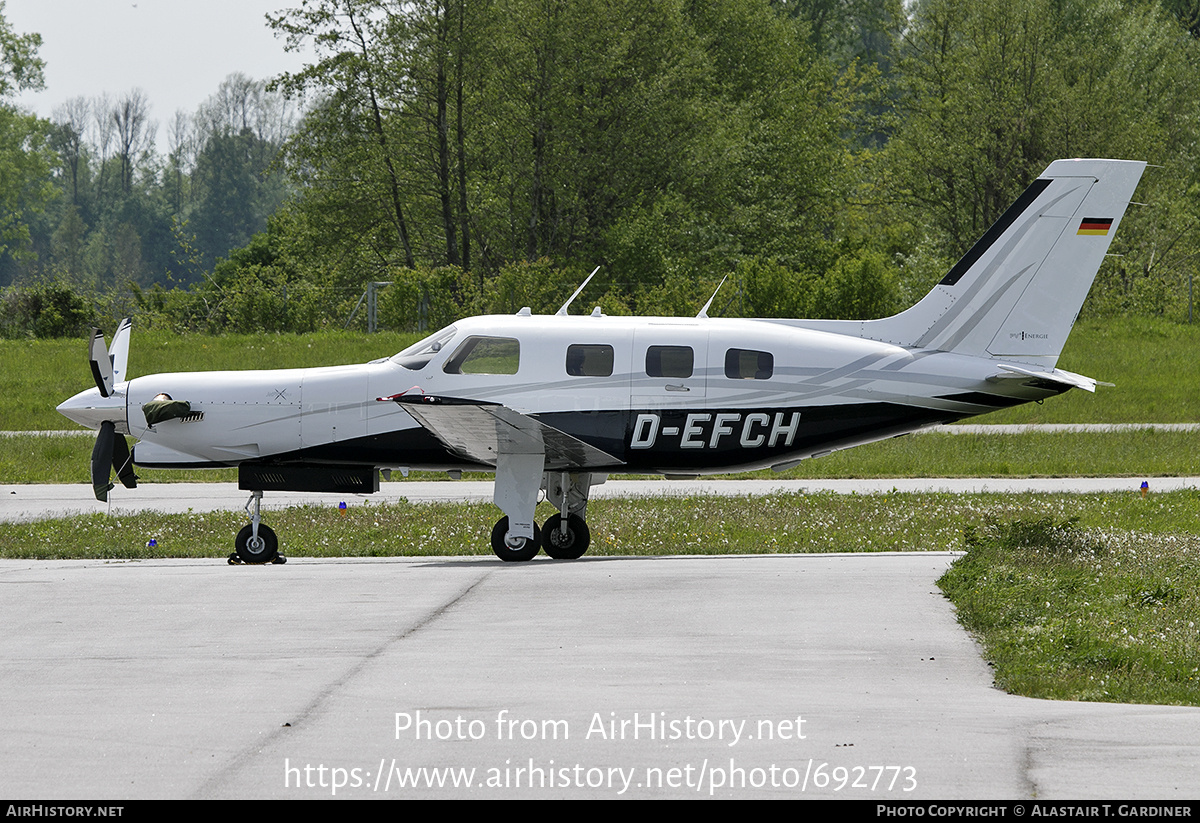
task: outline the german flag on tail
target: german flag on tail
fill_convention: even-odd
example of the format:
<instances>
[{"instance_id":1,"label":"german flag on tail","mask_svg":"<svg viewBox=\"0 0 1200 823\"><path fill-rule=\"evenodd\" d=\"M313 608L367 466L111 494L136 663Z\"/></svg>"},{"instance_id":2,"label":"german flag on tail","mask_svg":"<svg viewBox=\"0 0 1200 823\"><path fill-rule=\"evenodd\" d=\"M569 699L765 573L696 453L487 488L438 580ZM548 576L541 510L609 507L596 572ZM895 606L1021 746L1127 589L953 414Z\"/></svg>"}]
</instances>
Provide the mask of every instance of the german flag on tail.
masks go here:
<instances>
[{"instance_id":1,"label":"german flag on tail","mask_svg":"<svg viewBox=\"0 0 1200 823\"><path fill-rule=\"evenodd\" d=\"M1077 233L1079 235L1087 235L1106 236L1109 232L1113 222L1113 218L1083 218Z\"/></svg>"}]
</instances>

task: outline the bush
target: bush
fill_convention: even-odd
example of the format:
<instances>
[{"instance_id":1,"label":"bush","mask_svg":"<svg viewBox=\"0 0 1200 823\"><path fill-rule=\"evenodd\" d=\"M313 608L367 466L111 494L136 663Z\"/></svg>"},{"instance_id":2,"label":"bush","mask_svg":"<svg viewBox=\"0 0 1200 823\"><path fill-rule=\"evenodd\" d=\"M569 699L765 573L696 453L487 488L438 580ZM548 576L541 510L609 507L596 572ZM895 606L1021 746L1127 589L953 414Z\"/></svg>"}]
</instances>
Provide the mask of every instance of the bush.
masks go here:
<instances>
[{"instance_id":1,"label":"bush","mask_svg":"<svg viewBox=\"0 0 1200 823\"><path fill-rule=\"evenodd\" d=\"M53 338L84 336L95 321L95 309L89 300L76 293L69 285L59 282L49 282L30 287L13 287L5 290L0 298L0 336L11 339L26 337Z\"/></svg>"},{"instance_id":2,"label":"bush","mask_svg":"<svg viewBox=\"0 0 1200 823\"><path fill-rule=\"evenodd\" d=\"M511 263L502 267L497 274L483 283L483 311L493 314L512 314L527 306L536 314L554 314L587 275L561 269L545 258L534 262Z\"/></svg>"},{"instance_id":3,"label":"bush","mask_svg":"<svg viewBox=\"0 0 1200 823\"><path fill-rule=\"evenodd\" d=\"M898 271L883 254L865 250L840 257L833 267L817 285L813 298L812 316L831 319L864 320L888 316L898 311L900 299L900 284Z\"/></svg>"},{"instance_id":4,"label":"bush","mask_svg":"<svg viewBox=\"0 0 1200 823\"><path fill-rule=\"evenodd\" d=\"M378 293L377 318L380 326L397 331L418 332L432 331L450 324L461 317L481 313L480 289L475 276L464 272L457 267L448 266L434 269L424 267L396 270L388 274L391 284Z\"/></svg>"},{"instance_id":5,"label":"bush","mask_svg":"<svg viewBox=\"0 0 1200 823\"><path fill-rule=\"evenodd\" d=\"M253 264L242 268L222 289L218 309L210 318L210 325L216 324L220 331L251 333L266 331L302 333L316 330L326 323L328 307L319 288L306 281L289 282L285 273L276 267Z\"/></svg>"},{"instance_id":6,"label":"bush","mask_svg":"<svg viewBox=\"0 0 1200 823\"><path fill-rule=\"evenodd\" d=\"M750 317L779 318L801 318L811 316L811 298L815 278L811 273L797 271L775 261L756 258L747 258L739 262L736 272L744 295L745 314Z\"/></svg>"}]
</instances>

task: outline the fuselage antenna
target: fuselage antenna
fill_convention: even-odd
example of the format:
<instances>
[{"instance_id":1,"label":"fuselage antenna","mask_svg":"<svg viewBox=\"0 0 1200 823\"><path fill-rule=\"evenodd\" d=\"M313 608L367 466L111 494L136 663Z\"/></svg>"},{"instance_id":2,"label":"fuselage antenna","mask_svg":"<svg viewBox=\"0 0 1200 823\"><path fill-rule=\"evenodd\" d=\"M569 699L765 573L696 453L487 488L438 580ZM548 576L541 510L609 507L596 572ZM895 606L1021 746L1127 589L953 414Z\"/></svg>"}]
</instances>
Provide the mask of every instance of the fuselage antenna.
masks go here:
<instances>
[{"instance_id":1,"label":"fuselage antenna","mask_svg":"<svg viewBox=\"0 0 1200 823\"><path fill-rule=\"evenodd\" d=\"M563 316L567 315L567 310L569 306L582 291L599 270L601 266L597 266L569 298L559 309L556 313L556 316Z\"/></svg>"},{"instance_id":2,"label":"fuselage antenna","mask_svg":"<svg viewBox=\"0 0 1200 823\"><path fill-rule=\"evenodd\" d=\"M727 274L718 285L709 299L705 304L696 317L698 318L708 319L708 316L707 312L720 289L728 277Z\"/></svg>"}]
</instances>

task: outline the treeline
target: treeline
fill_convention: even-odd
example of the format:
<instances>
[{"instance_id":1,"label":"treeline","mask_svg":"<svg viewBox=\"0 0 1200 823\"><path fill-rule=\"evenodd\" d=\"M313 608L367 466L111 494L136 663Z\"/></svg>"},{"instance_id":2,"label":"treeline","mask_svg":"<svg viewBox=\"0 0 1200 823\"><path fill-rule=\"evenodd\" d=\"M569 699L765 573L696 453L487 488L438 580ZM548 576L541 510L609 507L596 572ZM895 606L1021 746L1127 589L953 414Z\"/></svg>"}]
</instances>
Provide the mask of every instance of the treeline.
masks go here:
<instances>
[{"instance_id":1,"label":"treeline","mask_svg":"<svg viewBox=\"0 0 1200 823\"><path fill-rule=\"evenodd\" d=\"M31 202L26 210L27 237L0 257L0 285L54 279L88 293L160 283L186 287L203 278L219 258L246 244L286 199L291 188L283 174L273 168L279 150L292 131L297 109L279 94L267 92L265 82L232 74L195 113L177 112L163 129L151 116L151 103L139 88L118 97L74 98L55 108L50 122L36 123L36 139L46 169L44 202Z\"/></svg>"},{"instance_id":2,"label":"treeline","mask_svg":"<svg viewBox=\"0 0 1200 823\"><path fill-rule=\"evenodd\" d=\"M307 44L317 56L306 69L263 84L232 77L201 112L173 123L162 158L122 128L128 99L67 103L37 143L47 165L44 210L21 212L25 238L0 224L8 249L0 273L18 285L5 294L3 334L40 334L34 304L105 295L104 312L134 309L145 322L208 330L303 329L344 322L370 282L392 283L379 291L379 322L412 330L480 311L555 310L595 265L603 268L576 307L599 305L608 313L695 313L728 275L710 314L871 317L902 309L930 287L1052 159L1073 156L1127 157L1151 163L1084 312L1187 317L1190 281L1200 263L1200 21L1186 0L916 0L737 0L638 2L631 0L312 0L269 21L291 45Z\"/></svg>"}]
</instances>

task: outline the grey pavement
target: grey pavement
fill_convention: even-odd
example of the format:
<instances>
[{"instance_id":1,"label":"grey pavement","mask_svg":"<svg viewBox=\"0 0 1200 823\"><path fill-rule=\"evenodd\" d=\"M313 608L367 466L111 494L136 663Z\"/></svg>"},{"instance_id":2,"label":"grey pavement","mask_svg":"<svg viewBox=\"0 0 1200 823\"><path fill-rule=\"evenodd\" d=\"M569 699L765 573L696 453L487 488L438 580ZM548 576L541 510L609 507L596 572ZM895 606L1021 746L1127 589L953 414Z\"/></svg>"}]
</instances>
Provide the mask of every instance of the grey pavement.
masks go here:
<instances>
[{"instance_id":1,"label":"grey pavement","mask_svg":"<svg viewBox=\"0 0 1200 823\"><path fill-rule=\"evenodd\" d=\"M505 564L493 559L292 560L282 566L232 567L221 561L0 561L0 685L6 705L0 720L0 795L11 798L379 798L846 797L866 800L1196 798L1200 709L1040 701L1002 694L934 582L954 558L946 553L895 555L609 558Z\"/></svg>"}]
</instances>

